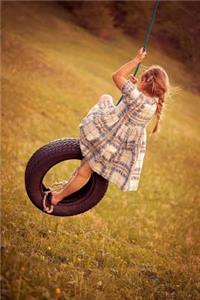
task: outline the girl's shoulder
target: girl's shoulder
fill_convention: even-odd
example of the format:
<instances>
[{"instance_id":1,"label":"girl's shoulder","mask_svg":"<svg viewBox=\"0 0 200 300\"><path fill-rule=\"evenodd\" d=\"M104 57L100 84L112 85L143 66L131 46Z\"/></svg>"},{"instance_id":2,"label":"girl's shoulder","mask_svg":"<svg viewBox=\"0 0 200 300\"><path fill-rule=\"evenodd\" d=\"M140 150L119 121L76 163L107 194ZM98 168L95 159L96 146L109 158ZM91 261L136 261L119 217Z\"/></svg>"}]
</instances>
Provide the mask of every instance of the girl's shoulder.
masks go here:
<instances>
[{"instance_id":1,"label":"girl's shoulder","mask_svg":"<svg viewBox=\"0 0 200 300\"><path fill-rule=\"evenodd\" d=\"M132 97L136 97L142 95L142 93L138 90L137 85L132 83L129 79L126 79L123 85L122 86L121 91L123 95Z\"/></svg>"},{"instance_id":2,"label":"girl's shoulder","mask_svg":"<svg viewBox=\"0 0 200 300\"><path fill-rule=\"evenodd\" d=\"M148 96L145 94L140 90L138 88L137 84L132 83L129 79L126 79L123 85L121 90L123 95L128 96L131 98L137 98L139 97L143 99L143 101L144 101L150 104L157 104L157 98Z\"/></svg>"}]
</instances>

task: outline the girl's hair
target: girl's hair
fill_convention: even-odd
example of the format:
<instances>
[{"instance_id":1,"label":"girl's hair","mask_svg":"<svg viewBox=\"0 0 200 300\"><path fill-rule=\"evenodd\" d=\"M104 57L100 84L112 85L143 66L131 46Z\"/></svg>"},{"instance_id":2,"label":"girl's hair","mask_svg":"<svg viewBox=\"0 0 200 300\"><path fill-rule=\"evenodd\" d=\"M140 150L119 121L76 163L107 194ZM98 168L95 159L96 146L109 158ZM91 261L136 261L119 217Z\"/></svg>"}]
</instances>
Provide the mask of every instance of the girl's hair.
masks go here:
<instances>
[{"instance_id":1,"label":"girl's hair","mask_svg":"<svg viewBox=\"0 0 200 300\"><path fill-rule=\"evenodd\" d=\"M157 122L152 132L153 133L154 133L158 130L158 126L161 119L161 117L162 111L165 106L165 95L168 94L169 90L169 79L167 74L165 70L161 66L157 65L153 65L146 70L145 70L141 77L141 83L143 87L143 88L151 97L155 97L158 98L157 107L156 112Z\"/></svg>"}]
</instances>

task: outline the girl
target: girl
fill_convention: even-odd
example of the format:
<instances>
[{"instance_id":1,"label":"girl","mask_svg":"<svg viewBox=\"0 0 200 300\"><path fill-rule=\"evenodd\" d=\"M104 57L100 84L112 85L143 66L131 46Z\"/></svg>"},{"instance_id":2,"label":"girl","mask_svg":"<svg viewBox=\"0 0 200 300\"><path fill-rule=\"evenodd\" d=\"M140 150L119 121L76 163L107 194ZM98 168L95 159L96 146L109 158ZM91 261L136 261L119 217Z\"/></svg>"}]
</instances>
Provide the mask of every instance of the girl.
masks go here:
<instances>
[{"instance_id":1,"label":"girl","mask_svg":"<svg viewBox=\"0 0 200 300\"><path fill-rule=\"evenodd\" d=\"M86 116L82 120L80 124L80 146L83 156L80 166L73 172L70 179L61 191L53 191L50 189L46 190L43 200L44 210L48 213L53 212L53 207L59 203L63 198L75 192L84 186L88 181L93 171L116 184L122 191L128 191L137 190L141 173L146 147L146 128L155 114L157 118L157 123L152 132L157 132L162 110L164 106L165 96L168 91L169 85L169 81L167 73L161 66L153 65L143 72L140 81L136 86L137 81L135 77L131 75L128 80L126 77L134 67L138 65L145 58L147 53L143 47L137 53L136 57L118 69L112 76L113 80L116 85L122 92L122 100L118 105L114 105L112 96L104 94L100 98L96 105L91 108Z\"/></svg>"}]
</instances>

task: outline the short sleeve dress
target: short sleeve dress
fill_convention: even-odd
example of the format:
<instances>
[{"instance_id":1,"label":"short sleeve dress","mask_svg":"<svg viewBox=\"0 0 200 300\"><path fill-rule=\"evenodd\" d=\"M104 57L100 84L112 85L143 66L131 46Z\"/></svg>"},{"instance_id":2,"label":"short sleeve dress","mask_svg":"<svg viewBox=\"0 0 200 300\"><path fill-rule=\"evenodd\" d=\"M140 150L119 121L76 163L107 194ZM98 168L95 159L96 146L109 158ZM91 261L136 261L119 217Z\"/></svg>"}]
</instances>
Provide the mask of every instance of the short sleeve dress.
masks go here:
<instances>
[{"instance_id":1,"label":"short sleeve dress","mask_svg":"<svg viewBox=\"0 0 200 300\"><path fill-rule=\"evenodd\" d=\"M148 97L138 90L137 85L133 84L130 80L126 80L122 87L122 99L118 105L113 104L113 99L111 95L102 95L97 103L91 108L87 114L81 121L79 126L80 130L80 148L83 156L88 162L93 170L101 176L117 185L123 191L136 191L138 187L146 149L147 136L146 127L153 117L156 111L157 105L157 98L152 98Z\"/></svg>"}]
</instances>

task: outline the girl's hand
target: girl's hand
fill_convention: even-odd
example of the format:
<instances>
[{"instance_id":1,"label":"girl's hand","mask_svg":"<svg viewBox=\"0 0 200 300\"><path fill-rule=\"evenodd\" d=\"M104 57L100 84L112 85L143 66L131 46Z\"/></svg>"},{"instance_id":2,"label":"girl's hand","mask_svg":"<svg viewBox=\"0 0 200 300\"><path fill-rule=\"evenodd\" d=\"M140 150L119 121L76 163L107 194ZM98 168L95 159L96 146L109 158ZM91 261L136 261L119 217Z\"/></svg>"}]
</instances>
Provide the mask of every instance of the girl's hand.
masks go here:
<instances>
[{"instance_id":1,"label":"girl's hand","mask_svg":"<svg viewBox=\"0 0 200 300\"><path fill-rule=\"evenodd\" d=\"M138 78L134 77L134 75L129 75L129 80L134 84L136 84L138 80L136 79Z\"/></svg>"},{"instance_id":2,"label":"girl's hand","mask_svg":"<svg viewBox=\"0 0 200 300\"><path fill-rule=\"evenodd\" d=\"M139 63L145 58L147 54L146 50L142 47L137 53L136 58L135 56L135 60Z\"/></svg>"}]
</instances>

